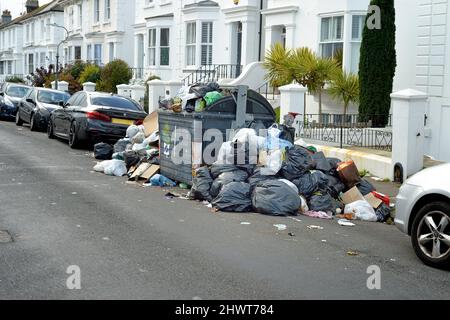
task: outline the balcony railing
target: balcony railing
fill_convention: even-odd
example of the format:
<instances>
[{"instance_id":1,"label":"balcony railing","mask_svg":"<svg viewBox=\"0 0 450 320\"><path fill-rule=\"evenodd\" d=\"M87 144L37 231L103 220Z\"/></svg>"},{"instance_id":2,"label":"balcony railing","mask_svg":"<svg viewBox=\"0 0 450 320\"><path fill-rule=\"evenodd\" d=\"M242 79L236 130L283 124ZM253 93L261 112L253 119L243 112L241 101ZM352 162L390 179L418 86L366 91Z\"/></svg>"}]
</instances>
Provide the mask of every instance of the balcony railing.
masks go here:
<instances>
[{"instance_id":1,"label":"balcony railing","mask_svg":"<svg viewBox=\"0 0 450 320\"><path fill-rule=\"evenodd\" d=\"M183 81L185 85L192 85L201 83L216 82L221 79L234 79L240 76L243 68L241 65L229 64L212 64L210 65L205 65L194 71L184 78Z\"/></svg>"}]
</instances>

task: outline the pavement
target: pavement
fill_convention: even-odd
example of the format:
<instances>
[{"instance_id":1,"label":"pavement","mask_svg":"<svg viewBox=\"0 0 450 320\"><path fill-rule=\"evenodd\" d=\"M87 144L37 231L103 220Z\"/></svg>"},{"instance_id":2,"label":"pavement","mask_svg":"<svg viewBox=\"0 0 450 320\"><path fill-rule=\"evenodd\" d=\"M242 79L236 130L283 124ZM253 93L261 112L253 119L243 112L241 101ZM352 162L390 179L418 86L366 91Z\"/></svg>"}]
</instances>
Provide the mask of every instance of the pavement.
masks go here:
<instances>
[{"instance_id":1,"label":"pavement","mask_svg":"<svg viewBox=\"0 0 450 320\"><path fill-rule=\"evenodd\" d=\"M450 278L448 272L430 268L422 264L415 256L409 238L390 225L376 223L356 222L356 227L340 227L336 221L326 221L300 216L291 218L266 216L255 214L214 213L200 202L165 198L166 190L158 188L144 188L128 183L125 178L110 177L91 171L95 161L86 150L70 150L65 141L49 140L44 133L31 133L27 127L18 128L12 122L0 122L0 230L8 231L14 242L0 241L0 299L277 299L448 299L450 295ZM78 266L81 271L81 290L69 290L66 285L69 266ZM367 286L369 268L374 265L380 268L381 290L370 290ZM280 232L273 224L286 224L286 230ZM324 230L308 229L310 225L322 226ZM348 255L349 251L357 252L355 256Z\"/></svg>"}]
</instances>

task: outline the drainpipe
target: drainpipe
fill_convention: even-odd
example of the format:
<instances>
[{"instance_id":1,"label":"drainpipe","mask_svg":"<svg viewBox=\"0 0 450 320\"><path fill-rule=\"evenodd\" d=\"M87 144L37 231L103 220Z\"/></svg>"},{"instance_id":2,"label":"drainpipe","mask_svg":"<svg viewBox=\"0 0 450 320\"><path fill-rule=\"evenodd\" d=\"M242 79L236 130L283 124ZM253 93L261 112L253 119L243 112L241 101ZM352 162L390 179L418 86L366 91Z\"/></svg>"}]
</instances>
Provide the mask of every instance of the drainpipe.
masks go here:
<instances>
[{"instance_id":1,"label":"drainpipe","mask_svg":"<svg viewBox=\"0 0 450 320\"><path fill-rule=\"evenodd\" d=\"M259 33L259 51L258 58L261 62L262 58L262 39L263 15L262 16L263 4L264 0L260 0L260 16Z\"/></svg>"}]
</instances>

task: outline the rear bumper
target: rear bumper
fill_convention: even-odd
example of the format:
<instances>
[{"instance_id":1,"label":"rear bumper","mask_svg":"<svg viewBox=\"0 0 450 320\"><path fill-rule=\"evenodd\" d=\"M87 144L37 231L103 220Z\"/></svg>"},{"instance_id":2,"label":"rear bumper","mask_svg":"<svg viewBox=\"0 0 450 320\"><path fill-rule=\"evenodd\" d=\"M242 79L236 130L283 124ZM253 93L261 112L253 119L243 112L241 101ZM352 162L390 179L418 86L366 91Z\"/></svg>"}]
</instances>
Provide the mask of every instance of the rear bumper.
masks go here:
<instances>
[{"instance_id":1,"label":"rear bumper","mask_svg":"<svg viewBox=\"0 0 450 320\"><path fill-rule=\"evenodd\" d=\"M6 118L9 119L14 119L16 115L17 111L17 107L11 107L6 105L0 104L0 117Z\"/></svg>"},{"instance_id":2,"label":"rear bumper","mask_svg":"<svg viewBox=\"0 0 450 320\"><path fill-rule=\"evenodd\" d=\"M115 142L125 137L128 126L124 125L108 123L100 121L88 119L86 123L86 137L79 137L94 142Z\"/></svg>"}]
</instances>

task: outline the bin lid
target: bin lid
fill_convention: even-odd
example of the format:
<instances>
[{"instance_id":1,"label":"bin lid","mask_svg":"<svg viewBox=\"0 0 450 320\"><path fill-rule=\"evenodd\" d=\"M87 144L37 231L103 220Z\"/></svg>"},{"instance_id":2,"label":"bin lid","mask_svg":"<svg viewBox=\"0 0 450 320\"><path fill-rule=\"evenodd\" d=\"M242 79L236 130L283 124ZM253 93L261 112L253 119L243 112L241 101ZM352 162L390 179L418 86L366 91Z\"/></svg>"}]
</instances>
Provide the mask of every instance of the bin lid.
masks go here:
<instances>
[{"instance_id":1,"label":"bin lid","mask_svg":"<svg viewBox=\"0 0 450 320\"><path fill-rule=\"evenodd\" d=\"M246 114L263 115L273 117L275 120L276 116L275 111L268 101L260 94L253 90L248 90L247 101L247 107ZM232 96L226 96L221 99L217 101L213 104L207 107L204 111L213 113L217 113L236 114L236 102Z\"/></svg>"}]
</instances>

